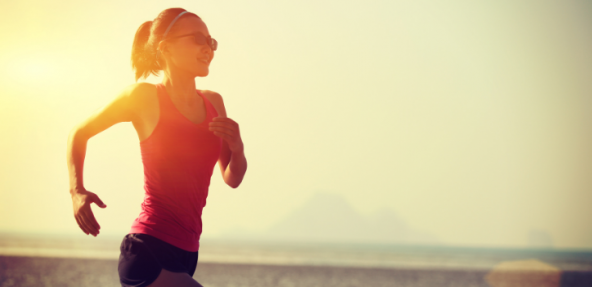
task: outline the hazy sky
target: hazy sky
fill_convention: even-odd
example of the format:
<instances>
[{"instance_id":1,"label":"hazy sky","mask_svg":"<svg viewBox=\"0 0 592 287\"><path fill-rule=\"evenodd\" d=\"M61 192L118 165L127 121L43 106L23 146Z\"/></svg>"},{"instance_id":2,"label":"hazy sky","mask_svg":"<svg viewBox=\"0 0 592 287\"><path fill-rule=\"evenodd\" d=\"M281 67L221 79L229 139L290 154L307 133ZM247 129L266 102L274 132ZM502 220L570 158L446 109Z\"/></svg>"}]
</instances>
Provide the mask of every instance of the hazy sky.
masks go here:
<instances>
[{"instance_id":1,"label":"hazy sky","mask_svg":"<svg viewBox=\"0 0 592 287\"><path fill-rule=\"evenodd\" d=\"M436 236L445 244L487 246L525 246L532 231L550 235L556 247L592 248L592 151L592 4L588 1L139 1L1 1L0 26L0 231L80 232L71 213L66 162L66 140L70 129L135 81L130 64L131 45L137 28L167 7L182 7L201 16L219 43L209 77L196 79L198 88L217 91L224 97L229 116L240 124L249 168L243 184L236 191L224 185L216 167L204 216L204 236L215 237L229 230L266 230L290 214L319 191L342 196L361 214L370 216L382 209L391 209L413 228ZM130 123L119 124L90 140L85 165L85 188L98 194L109 207L94 210L105 234L125 234L138 214L143 196L143 173L137 135Z\"/></svg>"}]
</instances>

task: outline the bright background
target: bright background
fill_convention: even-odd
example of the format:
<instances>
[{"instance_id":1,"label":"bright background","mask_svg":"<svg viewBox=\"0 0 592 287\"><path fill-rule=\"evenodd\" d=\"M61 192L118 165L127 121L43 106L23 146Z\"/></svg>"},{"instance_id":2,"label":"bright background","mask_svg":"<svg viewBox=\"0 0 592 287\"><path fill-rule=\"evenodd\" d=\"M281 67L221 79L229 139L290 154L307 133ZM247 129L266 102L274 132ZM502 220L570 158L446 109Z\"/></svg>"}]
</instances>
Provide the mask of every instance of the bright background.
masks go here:
<instances>
[{"instance_id":1,"label":"bright background","mask_svg":"<svg viewBox=\"0 0 592 287\"><path fill-rule=\"evenodd\" d=\"M249 166L244 182L236 191L224 185L216 167L204 216L204 237L221 238L228 234L263 232L280 223L321 193L342 199L364 218L388 210L413 229L429 234L448 245L526 247L536 235L561 248L592 248L592 68L592 4L586 1L150 1L2 1L0 9L0 113L0 231L80 233L71 212L66 164L66 140L70 129L135 81L129 58L135 30L167 7L181 7L200 15L220 44L208 77L195 79L199 88L217 91L224 97L229 116L240 124ZM143 173L137 136L130 122L115 126L90 140L85 165L85 185L108 205L107 210L94 209L104 234L125 234L139 212L143 194Z\"/></svg>"}]
</instances>

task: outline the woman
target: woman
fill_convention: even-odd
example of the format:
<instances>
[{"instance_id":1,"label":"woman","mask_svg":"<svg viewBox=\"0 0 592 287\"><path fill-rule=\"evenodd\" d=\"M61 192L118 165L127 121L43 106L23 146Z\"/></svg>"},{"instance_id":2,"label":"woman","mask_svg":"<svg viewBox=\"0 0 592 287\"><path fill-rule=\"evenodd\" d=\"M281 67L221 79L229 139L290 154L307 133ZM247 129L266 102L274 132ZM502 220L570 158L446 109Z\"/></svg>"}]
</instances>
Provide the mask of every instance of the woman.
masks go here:
<instances>
[{"instance_id":1,"label":"woman","mask_svg":"<svg viewBox=\"0 0 592 287\"><path fill-rule=\"evenodd\" d=\"M141 83L130 86L110 103L72 130L68 142L68 163L71 193L75 219L84 233L98 236L100 228L89 205L93 202L103 208L107 207L96 194L84 189L82 172L87 142L90 138L119 122L132 122L139 138L145 175L145 196L141 212L122 242L118 269L122 286L202 286L192 278L196 268L200 237L202 229L201 214L206 202L210 180L215 163L218 162L225 183L234 188L239 187L247 168L247 164L238 124L227 117L222 97L215 92L195 89L195 77L206 77L218 43L210 35L205 23L196 15L178 7L162 11L155 20L146 22L137 30L132 49L132 65L136 71L136 79L164 71L163 83L156 85Z\"/></svg>"}]
</instances>

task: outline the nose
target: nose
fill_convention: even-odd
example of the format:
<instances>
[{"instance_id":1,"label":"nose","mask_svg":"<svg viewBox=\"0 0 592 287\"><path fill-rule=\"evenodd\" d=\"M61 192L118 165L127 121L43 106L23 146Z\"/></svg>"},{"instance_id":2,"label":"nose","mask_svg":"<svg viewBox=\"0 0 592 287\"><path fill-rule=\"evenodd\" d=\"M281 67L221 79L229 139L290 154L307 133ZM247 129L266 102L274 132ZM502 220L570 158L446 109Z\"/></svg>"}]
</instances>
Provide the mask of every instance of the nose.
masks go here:
<instances>
[{"instance_id":1,"label":"nose","mask_svg":"<svg viewBox=\"0 0 592 287\"><path fill-rule=\"evenodd\" d=\"M203 44L205 45L202 45L202 51L203 53L212 54L213 52L212 48L207 44Z\"/></svg>"}]
</instances>

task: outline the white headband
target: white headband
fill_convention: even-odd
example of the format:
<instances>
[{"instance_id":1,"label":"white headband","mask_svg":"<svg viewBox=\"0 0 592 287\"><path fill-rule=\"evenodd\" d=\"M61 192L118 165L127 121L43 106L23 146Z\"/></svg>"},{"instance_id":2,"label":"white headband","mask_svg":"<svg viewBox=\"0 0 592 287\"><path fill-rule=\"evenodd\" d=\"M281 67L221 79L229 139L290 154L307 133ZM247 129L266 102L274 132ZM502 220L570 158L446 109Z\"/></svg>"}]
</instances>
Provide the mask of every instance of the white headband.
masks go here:
<instances>
[{"instance_id":1,"label":"white headband","mask_svg":"<svg viewBox=\"0 0 592 287\"><path fill-rule=\"evenodd\" d=\"M188 11L184 11L177 15L171 23L170 23L165 32L162 39L164 40L166 37L166 36L174 24L183 14L188 13L189 13ZM156 59L157 60L160 50L157 50Z\"/></svg>"}]
</instances>

